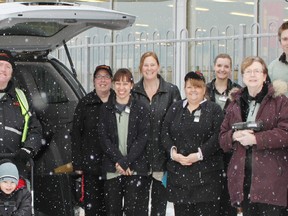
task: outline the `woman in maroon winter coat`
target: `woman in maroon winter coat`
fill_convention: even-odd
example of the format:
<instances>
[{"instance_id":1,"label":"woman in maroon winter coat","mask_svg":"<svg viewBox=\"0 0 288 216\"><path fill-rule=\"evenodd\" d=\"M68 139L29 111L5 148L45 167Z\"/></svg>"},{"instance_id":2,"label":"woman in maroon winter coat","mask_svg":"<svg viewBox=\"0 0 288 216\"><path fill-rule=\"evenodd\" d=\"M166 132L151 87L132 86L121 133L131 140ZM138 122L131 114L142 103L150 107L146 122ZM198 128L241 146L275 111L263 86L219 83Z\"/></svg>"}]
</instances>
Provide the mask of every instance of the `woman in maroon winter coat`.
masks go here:
<instances>
[{"instance_id":1,"label":"woman in maroon winter coat","mask_svg":"<svg viewBox=\"0 0 288 216\"><path fill-rule=\"evenodd\" d=\"M231 102L227 109L226 115L221 127L220 138L220 145L225 152L232 151L233 155L228 168L228 186L232 205L236 206L243 211L243 215L258 216L279 216L281 209L287 205L288 167L288 99L283 95L287 88L287 84L281 81L276 81L272 85L265 82L268 71L265 63L260 57L248 57L242 62L241 69L244 84L248 87L236 91L231 94ZM245 128L238 130L232 129L233 123L246 122L261 122L260 131Z\"/></svg>"}]
</instances>

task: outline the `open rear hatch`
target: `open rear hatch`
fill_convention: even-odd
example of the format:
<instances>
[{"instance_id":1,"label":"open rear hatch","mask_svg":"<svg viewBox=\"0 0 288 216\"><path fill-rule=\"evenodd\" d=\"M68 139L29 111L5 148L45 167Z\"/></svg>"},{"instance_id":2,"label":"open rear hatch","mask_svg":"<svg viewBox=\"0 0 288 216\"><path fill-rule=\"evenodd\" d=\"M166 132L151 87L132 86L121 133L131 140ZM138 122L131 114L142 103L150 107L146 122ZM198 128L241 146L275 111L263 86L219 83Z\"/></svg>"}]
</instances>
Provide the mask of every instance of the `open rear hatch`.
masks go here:
<instances>
[{"instance_id":1,"label":"open rear hatch","mask_svg":"<svg viewBox=\"0 0 288 216\"><path fill-rule=\"evenodd\" d=\"M0 4L0 8L1 12L0 17L0 47L6 49L13 51L34 51L53 50L59 46L61 46L63 41L67 41L82 32L90 28L95 27L103 28L113 30L120 30L132 25L135 21L135 16L113 10L106 9L93 6L79 4L75 3L39 2L29 2L25 3L15 2L10 3L4 3Z\"/></svg>"}]
</instances>

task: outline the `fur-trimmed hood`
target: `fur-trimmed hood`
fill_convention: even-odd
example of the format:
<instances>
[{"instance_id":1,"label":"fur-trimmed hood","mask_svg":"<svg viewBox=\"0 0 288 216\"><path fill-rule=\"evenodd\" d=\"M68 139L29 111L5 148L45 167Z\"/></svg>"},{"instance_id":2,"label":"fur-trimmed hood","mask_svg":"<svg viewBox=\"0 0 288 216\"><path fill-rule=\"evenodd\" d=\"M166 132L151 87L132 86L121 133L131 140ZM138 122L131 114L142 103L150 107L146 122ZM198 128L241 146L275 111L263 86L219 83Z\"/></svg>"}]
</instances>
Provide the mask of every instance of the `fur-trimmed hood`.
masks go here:
<instances>
[{"instance_id":1,"label":"fur-trimmed hood","mask_svg":"<svg viewBox=\"0 0 288 216\"><path fill-rule=\"evenodd\" d=\"M275 97L282 95L286 95L285 94L287 95L288 91L288 86L287 82L286 82L282 80L276 80L272 82L274 90L275 91L274 96Z\"/></svg>"},{"instance_id":2,"label":"fur-trimmed hood","mask_svg":"<svg viewBox=\"0 0 288 216\"><path fill-rule=\"evenodd\" d=\"M272 84L269 85L269 89L268 94L271 95L273 96L271 97L275 97L287 94L288 92L288 86L286 82L278 79L278 80L273 81ZM229 93L229 98L232 102L233 101L240 97L245 88L240 89L238 88L232 88L230 92Z\"/></svg>"}]
</instances>

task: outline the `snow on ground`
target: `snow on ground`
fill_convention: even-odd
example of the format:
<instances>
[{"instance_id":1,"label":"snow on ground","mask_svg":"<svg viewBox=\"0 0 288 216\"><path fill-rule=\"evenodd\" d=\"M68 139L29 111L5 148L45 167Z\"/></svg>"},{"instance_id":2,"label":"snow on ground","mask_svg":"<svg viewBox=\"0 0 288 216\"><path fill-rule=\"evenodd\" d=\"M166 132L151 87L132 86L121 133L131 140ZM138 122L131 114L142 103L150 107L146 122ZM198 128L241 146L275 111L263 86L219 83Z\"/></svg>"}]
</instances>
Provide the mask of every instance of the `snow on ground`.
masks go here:
<instances>
[{"instance_id":1,"label":"snow on ground","mask_svg":"<svg viewBox=\"0 0 288 216\"><path fill-rule=\"evenodd\" d=\"M168 202L166 212L166 216L174 216L174 212L173 203ZM77 208L77 210L75 210L75 216L85 216L85 212L84 209L80 208Z\"/></svg>"}]
</instances>

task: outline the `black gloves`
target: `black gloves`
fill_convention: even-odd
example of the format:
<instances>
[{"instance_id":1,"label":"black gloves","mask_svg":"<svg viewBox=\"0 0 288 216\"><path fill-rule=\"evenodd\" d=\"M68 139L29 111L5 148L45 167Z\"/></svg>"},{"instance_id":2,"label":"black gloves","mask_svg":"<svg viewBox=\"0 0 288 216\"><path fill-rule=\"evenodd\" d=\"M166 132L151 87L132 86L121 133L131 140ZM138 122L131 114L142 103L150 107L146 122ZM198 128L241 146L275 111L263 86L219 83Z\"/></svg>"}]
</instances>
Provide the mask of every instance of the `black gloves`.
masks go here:
<instances>
[{"instance_id":1,"label":"black gloves","mask_svg":"<svg viewBox=\"0 0 288 216\"><path fill-rule=\"evenodd\" d=\"M19 171L19 175L26 179L29 178L28 172L29 173L28 169L29 169L27 165L28 165L27 162L29 162L30 158L32 158L33 154L33 152L31 148L27 148L22 147L24 148L19 149L15 154L14 160L13 160Z\"/></svg>"},{"instance_id":2,"label":"black gloves","mask_svg":"<svg viewBox=\"0 0 288 216\"><path fill-rule=\"evenodd\" d=\"M17 162L19 163L26 164L33 155L32 150L28 148L22 148L20 149L19 149L15 156L15 160L16 164Z\"/></svg>"}]
</instances>

